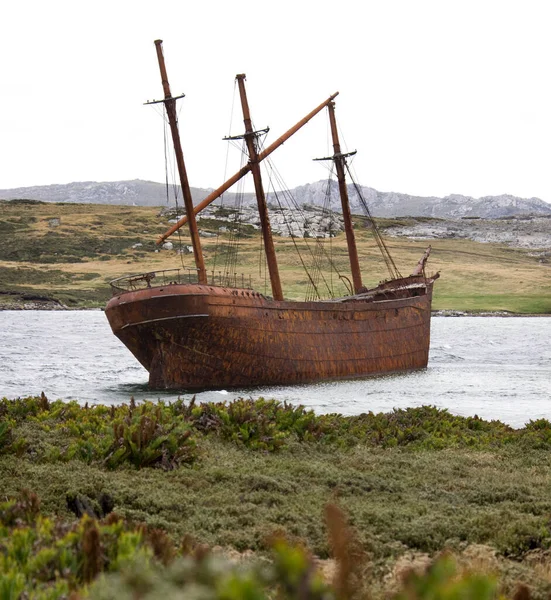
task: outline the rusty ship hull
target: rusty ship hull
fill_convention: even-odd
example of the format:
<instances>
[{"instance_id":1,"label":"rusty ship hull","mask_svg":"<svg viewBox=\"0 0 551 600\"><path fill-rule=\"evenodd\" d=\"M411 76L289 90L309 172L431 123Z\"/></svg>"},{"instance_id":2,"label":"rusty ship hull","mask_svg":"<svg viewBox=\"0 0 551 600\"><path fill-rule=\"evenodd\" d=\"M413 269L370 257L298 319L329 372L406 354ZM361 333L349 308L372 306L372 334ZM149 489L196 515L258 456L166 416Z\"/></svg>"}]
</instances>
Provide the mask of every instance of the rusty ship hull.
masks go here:
<instances>
[{"instance_id":1,"label":"rusty ship hull","mask_svg":"<svg viewBox=\"0 0 551 600\"><path fill-rule=\"evenodd\" d=\"M275 301L251 290L195 284L174 284L124 292L113 297L106 307L106 315L114 333L149 372L149 386L155 389L199 390L271 385L294 384L359 377L424 368L427 364L430 338L430 319L433 280L420 276L412 276L373 289L364 294L339 300L310 302Z\"/></svg>"}]
</instances>

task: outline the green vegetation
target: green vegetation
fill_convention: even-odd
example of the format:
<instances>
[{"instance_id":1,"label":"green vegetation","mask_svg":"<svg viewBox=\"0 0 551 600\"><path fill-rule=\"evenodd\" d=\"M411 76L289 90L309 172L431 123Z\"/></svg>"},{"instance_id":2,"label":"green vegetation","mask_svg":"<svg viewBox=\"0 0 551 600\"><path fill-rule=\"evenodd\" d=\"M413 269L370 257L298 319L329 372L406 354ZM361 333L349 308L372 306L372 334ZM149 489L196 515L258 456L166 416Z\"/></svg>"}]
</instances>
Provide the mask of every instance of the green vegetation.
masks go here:
<instances>
[{"instance_id":1,"label":"green vegetation","mask_svg":"<svg viewBox=\"0 0 551 600\"><path fill-rule=\"evenodd\" d=\"M271 542L271 560L250 562L244 566L220 557L186 537L177 545L161 530L127 524L113 513L100 522L86 515L72 526L41 516L38 496L25 490L18 497L0 505L0 541L3 551L0 561L0 595L6 600L28 597L53 600L62 597L120 600L126 598L210 599L231 600L280 598L318 600L371 597L365 578L365 558L354 543L353 531L349 529L339 508L330 504L326 510L326 521L337 568L331 581L325 581L316 563L303 547L276 536ZM456 561L447 555L436 560L422 575L413 571L404 577L401 591L393 595L396 599L467 598L490 600L496 597L497 585L495 578L486 574L458 573Z\"/></svg>"},{"instance_id":2,"label":"green vegetation","mask_svg":"<svg viewBox=\"0 0 551 600\"><path fill-rule=\"evenodd\" d=\"M35 294L60 301L72 307L103 306L110 295L108 282L122 275L193 266L193 258L173 251L159 251L154 241L169 227L166 218L158 216L158 208L9 201L0 201L0 304L14 302L14 293ZM540 262L526 250L456 239L432 240L433 251L429 264L429 272L441 271L442 277L436 284L433 305L435 309L465 310L474 312L507 311L518 313L551 313L551 264ZM303 300L308 281L295 250L296 243L306 263L310 265L314 240L278 238L277 252L286 298ZM241 241L236 261L239 280L251 277L253 286L263 293L269 287L264 260L261 256L260 233L248 225L239 226ZM355 217L360 261L366 285L374 285L387 276L382 259L361 217ZM400 271L409 273L425 250L428 243L387 237L386 241ZM218 238L203 238L204 255L208 271L223 269L229 255L227 245L230 233L224 233ZM342 273L349 273L344 233L330 241L333 262ZM393 226L435 221L427 218L379 219L381 229ZM231 223L212 218L199 219L200 227L216 232L220 225L231 228ZM181 229L181 237L175 236L172 241L176 245L191 245L186 233ZM347 293L344 285L333 275L336 295ZM219 208L217 216L231 216L232 209Z\"/></svg>"},{"instance_id":3,"label":"green vegetation","mask_svg":"<svg viewBox=\"0 0 551 600\"><path fill-rule=\"evenodd\" d=\"M42 397L0 401L0 597L17 599L24 590L31 597L54 598L71 593L99 598L140 598L194 598L481 598L512 597L520 583L525 597L546 598L551 590L551 473L548 466L551 443L551 422L538 420L517 431L497 421L458 417L431 407L355 416L317 415L308 410L268 400L200 404L182 399L170 404L148 402L118 406L80 406L76 403L51 402Z\"/></svg>"},{"instance_id":4,"label":"green vegetation","mask_svg":"<svg viewBox=\"0 0 551 600\"><path fill-rule=\"evenodd\" d=\"M68 273L60 269L50 269L47 271L24 266L23 267L9 268L0 266L0 279L6 284L20 284L21 281L25 281L30 285L41 285L53 283L56 284L69 284L73 282L89 281L100 277L100 273Z\"/></svg>"}]
</instances>

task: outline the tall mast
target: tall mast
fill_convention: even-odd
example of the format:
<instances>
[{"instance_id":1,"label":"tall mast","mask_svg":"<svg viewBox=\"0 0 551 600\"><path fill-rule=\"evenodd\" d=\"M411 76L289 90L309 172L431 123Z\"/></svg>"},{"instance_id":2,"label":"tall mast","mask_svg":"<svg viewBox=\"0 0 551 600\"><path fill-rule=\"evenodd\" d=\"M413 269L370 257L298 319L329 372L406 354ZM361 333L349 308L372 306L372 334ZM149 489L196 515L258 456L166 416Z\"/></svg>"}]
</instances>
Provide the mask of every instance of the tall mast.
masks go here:
<instances>
[{"instance_id":1,"label":"tall mast","mask_svg":"<svg viewBox=\"0 0 551 600\"><path fill-rule=\"evenodd\" d=\"M245 87L245 74L240 74L235 77L238 83L242 107L245 130L244 138L248 149L250 169L252 173L253 177L261 224L268 267L271 283L272 293L274 300L283 300L283 296L273 240L261 175L259 158L257 146L257 133L253 131Z\"/></svg>"},{"instance_id":2,"label":"tall mast","mask_svg":"<svg viewBox=\"0 0 551 600\"><path fill-rule=\"evenodd\" d=\"M334 153L333 158L336 168L341 200L343 218L345 229L350 263L353 283L355 293L359 293L363 286L362 282L357 249L351 216L350 210L348 193L345 178L345 172L346 156L341 153L335 115L335 102L329 102L328 107Z\"/></svg>"},{"instance_id":3,"label":"tall mast","mask_svg":"<svg viewBox=\"0 0 551 600\"><path fill-rule=\"evenodd\" d=\"M155 43L165 98L164 102L168 117L172 136L176 159L185 206L186 214L193 248L199 283L203 284L207 284L207 277L195 214L181 146L175 105L177 101L171 95L164 59L162 48L162 40L156 40Z\"/></svg>"}]
</instances>

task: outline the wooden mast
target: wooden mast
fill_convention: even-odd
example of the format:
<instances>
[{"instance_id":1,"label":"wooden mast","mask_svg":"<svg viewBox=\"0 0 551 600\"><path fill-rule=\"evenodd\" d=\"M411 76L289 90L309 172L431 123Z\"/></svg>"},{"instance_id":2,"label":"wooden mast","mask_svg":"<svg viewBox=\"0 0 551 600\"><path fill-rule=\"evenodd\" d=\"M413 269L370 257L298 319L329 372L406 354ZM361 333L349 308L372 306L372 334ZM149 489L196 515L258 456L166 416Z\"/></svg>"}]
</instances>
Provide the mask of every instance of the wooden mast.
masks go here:
<instances>
[{"instance_id":1,"label":"wooden mast","mask_svg":"<svg viewBox=\"0 0 551 600\"><path fill-rule=\"evenodd\" d=\"M339 94L336 92L297 123L275 141L258 155L258 161L260 162L266 158L280 146L324 108ZM223 184L211 193L194 208L194 213L197 214L218 198L251 170L251 163L248 163ZM158 238L157 244L160 244L187 222L187 216L185 216Z\"/></svg>"},{"instance_id":2,"label":"wooden mast","mask_svg":"<svg viewBox=\"0 0 551 600\"><path fill-rule=\"evenodd\" d=\"M345 229L350 263L353 283L355 293L359 293L363 287L355 238L350 210L348 193L346 184L344 167L346 163L346 156L341 153L335 115L335 102L329 102L328 107L334 153L333 158L336 168L341 200L343 218Z\"/></svg>"},{"instance_id":3,"label":"wooden mast","mask_svg":"<svg viewBox=\"0 0 551 600\"><path fill-rule=\"evenodd\" d=\"M165 98L164 102L168 116L173 142L183 197L184 197L185 209L193 248L199 283L203 284L207 284L207 277L193 204L189 183L187 176L180 139L175 105L176 101L171 95L164 59L162 48L162 40L156 40L155 43Z\"/></svg>"},{"instance_id":4,"label":"wooden mast","mask_svg":"<svg viewBox=\"0 0 551 600\"><path fill-rule=\"evenodd\" d=\"M257 146L257 133L253 131L245 86L245 74L240 74L235 77L238 83L242 107L245 130L244 138L248 149L250 169L252 173L253 177L260 218L269 273L271 282L272 293L274 300L283 300L283 296L272 234L261 176L259 156Z\"/></svg>"}]
</instances>

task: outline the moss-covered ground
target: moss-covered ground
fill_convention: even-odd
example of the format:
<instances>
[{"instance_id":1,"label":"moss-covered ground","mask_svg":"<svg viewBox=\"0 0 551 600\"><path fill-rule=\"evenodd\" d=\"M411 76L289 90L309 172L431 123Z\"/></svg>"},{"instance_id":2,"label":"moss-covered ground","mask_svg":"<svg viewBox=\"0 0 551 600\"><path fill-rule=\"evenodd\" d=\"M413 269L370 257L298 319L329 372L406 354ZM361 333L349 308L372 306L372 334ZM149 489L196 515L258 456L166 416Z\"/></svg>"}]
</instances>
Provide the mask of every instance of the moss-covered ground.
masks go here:
<instances>
[{"instance_id":1,"label":"moss-covered ground","mask_svg":"<svg viewBox=\"0 0 551 600\"><path fill-rule=\"evenodd\" d=\"M36 295L55 299L71 307L103 306L110 295L108 282L122 275L193 266L192 257L177 253L178 248L191 244L184 231L172 238L174 251L158 250L155 241L168 227L166 217L159 216L159 208L74 204L60 204L25 201L1 201L0 209L0 304L9 304L25 295ZM432 240L433 251L429 264L429 272L441 271L442 276L435 286L434 308L477 312L508 311L515 313L551 313L551 264L539 262L529 251L491 244L482 244L466 240ZM237 257L228 248L228 232L217 238L202 238L208 271L223 271L227 260L239 266L229 270L237 273L237 280L251 278L252 284L258 291L269 293L269 283L263 258L259 233L246 226ZM295 243L299 248L307 265L311 264L316 242L312 240L277 238L277 252L285 296L292 299L304 299L308 280L295 250ZM368 228L357 218L356 229L361 266L365 285L375 285L388 274ZM401 273L409 274L425 250L428 242L389 238L386 242ZM348 273L344 233L326 243L326 253L332 253L334 263L343 274ZM337 295L347 293L342 281L327 272L325 276ZM229 226L227 222L208 218L199 223L205 231L217 231L219 225ZM412 218L395 220L385 219L380 222L383 229L397 223L411 223ZM322 283L319 287L324 294L327 287Z\"/></svg>"},{"instance_id":2,"label":"moss-covered ground","mask_svg":"<svg viewBox=\"0 0 551 600\"><path fill-rule=\"evenodd\" d=\"M517 431L501 423L454 416L430 407L356 416L322 415L273 401L237 400L229 404L200 404L184 400L171 404L82 407L75 403L50 402L45 397L0 401L0 480L2 484L0 514L0 591L11 585L37 594L77 592L86 595L85 583L100 573L111 573L108 580L100 579L91 587L92 598L136 597L134 585L144 585L142 598L261 598L274 596L298 598L384 598L406 586L405 598L469 598L526 597L547 598L551 590L551 423L540 419ZM233 558L242 566L237 595L223 594L230 573L204 561L208 546L211 555ZM322 593L310 567L312 559L326 572L325 581L333 584ZM200 593L186 585L199 581L209 589ZM278 575L266 575L267 565L282 567ZM244 576L256 595L242 590ZM161 580L175 587L162 592ZM19 598L2 591L1 598Z\"/></svg>"}]
</instances>

